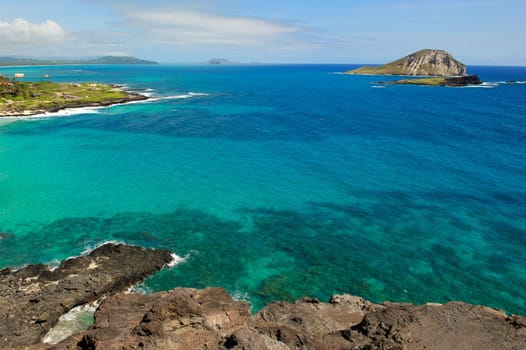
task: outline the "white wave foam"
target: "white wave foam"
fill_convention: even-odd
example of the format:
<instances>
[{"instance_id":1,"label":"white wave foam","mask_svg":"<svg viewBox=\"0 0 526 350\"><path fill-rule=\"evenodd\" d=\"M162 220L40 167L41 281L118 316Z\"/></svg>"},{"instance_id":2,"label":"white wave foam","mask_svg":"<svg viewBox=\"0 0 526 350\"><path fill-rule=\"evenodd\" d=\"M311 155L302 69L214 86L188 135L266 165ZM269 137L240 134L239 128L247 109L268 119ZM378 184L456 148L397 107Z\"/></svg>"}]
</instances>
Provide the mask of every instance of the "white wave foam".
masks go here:
<instances>
[{"instance_id":1,"label":"white wave foam","mask_svg":"<svg viewBox=\"0 0 526 350\"><path fill-rule=\"evenodd\" d=\"M99 114L104 109L110 109L113 107L125 105L151 103L164 100L184 99L202 96L208 96L208 93L190 92L181 95L161 96L155 96L155 94L151 92L134 92L149 98L145 100L130 101L121 103L113 104L109 106L80 107L76 108L67 108L54 112L47 112L33 115L21 116L5 117L6 119L11 118L14 120L26 120L48 118L62 117L85 114ZM153 91L153 89L147 89L144 91Z\"/></svg>"},{"instance_id":2,"label":"white wave foam","mask_svg":"<svg viewBox=\"0 0 526 350\"><path fill-rule=\"evenodd\" d=\"M373 85L372 88L385 88L385 86L379 85Z\"/></svg>"},{"instance_id":3,"label":"white wave foam","mask_svg":"<svg viewBox=\"0 0 526 350\"><path fill-rule=\"evenodd\" d=\"M468 85L460 87L462 88L479 88L490 89L494 88L498 86L498 84L488 83L481 83L483 84L473 85Z\"/></svg>"},{"instance_id":4,"label":"white wave foam","mask_svg":"<svg viewBox=\"0 0 526 350\"><path fill-rule=\"evenodd\" d=\"M156 96L144 101L145 102L153 102L165 100L184 99L195 97L204 96L208 96L208 94L204 93L199 93L189 92L185 94L176 95L164 96Z\"/></svg>"},{"instance_id":5,"label":"white wave foam","mask_svg":"<svg viewBox=\"0 0 526 350\"><path fill-rule=\"evenodd\" d=\"M122 244L126 245L127 243L123 241L111 240L106 240L108 241L104 241L91 245L86 245L84 250L81 252L81 256L84 256L89 254L93 251L102 246L106 244ZM71 257L69 258L73 258L75 257Z\"/></svg>"},{"instance_id":6,"label":"white wave foam","mask_svg":"<svg viewBox=\"0 0 526 350\"><path fill-rule=\"evenodd\" d=\"M494 84L503 85L512 85L517 84L521 85L522 84L526 84L526 81L521 81L510 80L506 81L499 81L494 83Z\"/></svg>"},{"instance_id":7,"label":"white wave foam","mask_svg":"<svg viewBox=\"0 0 526 350\"><path fill-rule=\"evenodd\" d=\"M48 267L49 271L53 271L57 269L60 266L61 262L57 259L53 259L53 260L45 264Z\"/></svg>"},{"instance_id":8,"label":"white wave foam","mask_svg":"<svg viewBox=\"0 0 526 350\"><path fill-rule=\"evenodd\" d=\"M246 301L248 305L251 310L253 305L249 297L248 293L237 290L230 293L234 301Z\"/></svg>"},{"instance_id":9,"label":"white wave foam","mask_svg":"<svg viewBox=\"0 0 526 350\"><path fill-rule=\"evenodd\" d=\"M95 114L100 113L100 109L105 107L81 107L77 108L68 108L60 110L56 112L47 112L38 114L30 115L25 115L13 117L17 120L45 119L47 118L62 117L84 114Z\"/></svg>"},{"instance_id":10,"label":"white wave foam","mask_svg":"<svg viewBox=\"0 0 526 350\"><path fill-rule=\"evenodd\" d=\"M48 332L42 341L47 344L55 345L72 335L87 330L93 321L93 316L99 305L98 301L95 302L78 306L72 309L68 312L60 317L57 324Z\"/></svg>"},{"instance_id":11,"label":"white wave foam","mask_svg":"<svg viewBox=\"0 0 526 350\"><path fill-rule=\"evenodd\" d=\"M182 95L178 95L166 96L161 99L165 99L168 100L175 99L184 99L193 97L192 95L188 94L180 94Z\"/></svg>"},{"instance_id":12,"label":"white wave foam","mask_svg":"<svg viewBox=\"0 0 526 350\"><path fill-rule=\"evenodd\" d=\"M519 85L526 84L526 81L518 81L511 80L507 81L487 82L483 82L482 84L476 85L469 85L465 87L472 88L492 88L497 87L503 85Z\"/></svg>"},{"instance_id":13,"label":"white wave foam","mask_svg":"<svg viewBox=\"0 0 526 350\"><path fill-rule=\"evenodd\" d=\"M124 294L151 294L152 292L152 290L144 285L143 283L139 283L139 284L131 286L125 292L124 290Z\"/></svg>"},{"instance_id":14,"label":"white wave foam","mask_svg":"<svg viewBox=\"0 0 526 350\"><path fill-rule=\"evenodd\" d=\"M189 254L188 254L183 257L181 257L174 253L171 254L172 258L172 261L171 261L165 266L169 267L173 267L179 264L184 262L189 258Z\"/></svg>"}]
</instances>

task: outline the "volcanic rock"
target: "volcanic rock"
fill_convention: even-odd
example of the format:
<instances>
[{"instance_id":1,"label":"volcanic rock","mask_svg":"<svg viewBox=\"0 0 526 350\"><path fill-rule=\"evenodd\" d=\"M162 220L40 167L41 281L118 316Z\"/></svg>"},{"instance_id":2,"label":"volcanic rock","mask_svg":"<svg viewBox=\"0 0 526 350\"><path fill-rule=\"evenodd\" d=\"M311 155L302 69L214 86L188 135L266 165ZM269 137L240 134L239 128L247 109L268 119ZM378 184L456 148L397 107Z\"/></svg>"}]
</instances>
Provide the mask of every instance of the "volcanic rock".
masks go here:
<instances>
[{"instance_id":1,"label":"volcanic rock","mask_svg":"<svg viewBox=\"0 0 526 350\"><path fill-rule=\"evenodd\" d=\"M123 291L161 268L172 260L171 252L164 250L155 250L117 244L106 244L94 250L88 255L64 260L57 269L52 270L46 265L30 265L18 270L4 269L0 271L0 349L15 348L39 343L44 335L54 326L60 316L76 306L94 301L104 296Z\"/></svg>"},{"instance_id":2,"label":"volcanic rock","mask_svg":"<svg viewBox=\"0 0 526 350\"><path fill-rule=\"evenodd\" d=\"M148 295L117 295L104 300L95 315L95 325L85 333L71 337L50 349L56 350L135 349L161 349L188 350L192 349L279 350L320 350L324 349L367 350L377 349L396 350L512 349L517 350L526 348L526 318L519 316L507 316L502 311L460 302L441 304L414 305L403 303L374 304L361 298L348 295L334 295L327 304L312 298L303 298L294 303L276 302L269 305L251 317L245 301L234 301L223 289L209 288L202 290L178 288L171 291Z\"/></svg>"},{"instance_id":3,"label":"volcanic rock","mask_svg":"<svg viewBox=\"0 0 526 350\"><path fill-rule=\"evenodd\" d=\"M459 302L419 305L404 303L392 303L374 304L362 298L349 295L335 295L326 304L314 298L302 298L294 303L274 302L252 316L246 301L234 301L226 291L220 288L193 289L185 288L145 295L116 293L162 267L172 259L171 252L108 244L98 248L88 255L64 261L57 270L51 271L46 265L31 265L16 271L5 269L0 272L0 349L102 350L111 349L182 350L205 349L266 350L320 350L324 349L353 350L427 350L484 349L513 350L526 349L526 317L507 314L500 310ZM55 345L41 343L43 337L61 315L75 306L96 300L101 301L94 315L94 324L87 330L71 336Z\"/></svg>"}]
</instances>

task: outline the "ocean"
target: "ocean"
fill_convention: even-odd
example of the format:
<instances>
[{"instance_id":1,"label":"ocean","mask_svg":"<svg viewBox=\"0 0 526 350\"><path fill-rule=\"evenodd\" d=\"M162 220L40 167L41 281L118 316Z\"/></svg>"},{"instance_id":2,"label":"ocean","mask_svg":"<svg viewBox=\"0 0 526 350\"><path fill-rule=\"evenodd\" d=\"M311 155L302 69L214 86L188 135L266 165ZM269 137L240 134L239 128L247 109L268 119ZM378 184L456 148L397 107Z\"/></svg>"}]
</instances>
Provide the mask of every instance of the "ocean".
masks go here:
<instances>
[{"instance_id":1,"label":"ocean","mask_svg":"<svg viewBox=\"0 0 526 350\"><path fill-rule=\"evenodd\" d=\"M70 111L0 125L0 268L35 263L57 264L61 259L77 255L104 242L113 241L171 250L185 261L149 278L135 289L150 292L179 287L224 286L235 298L249 301L254 312L273 300L292 300L308 295L325 301L334 293L351 293L379 303L386 300L419 303L458 300L500 308L511 313L526 313L526 67L467 67L470 74L479 74L484 86L460 88L378 85L374 81L394 78L337 74L357 65L182 65L114 66L96 65L0 68L1 75L24 72L29 81L48 73L53 81L117 83L153 96L151 101L94 109Z\"/></svg>"}]
</instances>

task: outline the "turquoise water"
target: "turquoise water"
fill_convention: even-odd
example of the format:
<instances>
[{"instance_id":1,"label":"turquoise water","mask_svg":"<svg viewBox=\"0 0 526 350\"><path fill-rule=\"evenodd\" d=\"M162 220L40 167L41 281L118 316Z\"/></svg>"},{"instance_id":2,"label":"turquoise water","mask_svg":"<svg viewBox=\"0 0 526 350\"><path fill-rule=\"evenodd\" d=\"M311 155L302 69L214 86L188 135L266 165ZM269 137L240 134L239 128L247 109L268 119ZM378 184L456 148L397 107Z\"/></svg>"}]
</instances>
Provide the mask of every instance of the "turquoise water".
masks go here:
<instances>
[{"instance_id":1,"label":"turquoise water","mask_svg":"<svg viewBox=\"0 0 526 350\"><path fill-rule=\"evenodd\" d=\"M248 299L256 310L271 300L291 300L306 295L327 299L332 293L351 293L379 302L384 300L416 302L460 300L502 308L509 312L526 314L526 83L526 67L468 67L489 84L478 88L439 88L408 86L375 87L375 77L334 74L354 66L324 65L268 66L85 66L0 68L1 75L23 70L28 77L38 78L46 72L56 81L98 81L118 83L156 96L152 102L116 106L67 116L22 120L0 126L0 233L0 267L53 261L77 254L104 241L112 240L171 250L187 260L148 279L141 288L153 291L185 286L223 286L238 298Z\"/></svg>"}]
</instances>

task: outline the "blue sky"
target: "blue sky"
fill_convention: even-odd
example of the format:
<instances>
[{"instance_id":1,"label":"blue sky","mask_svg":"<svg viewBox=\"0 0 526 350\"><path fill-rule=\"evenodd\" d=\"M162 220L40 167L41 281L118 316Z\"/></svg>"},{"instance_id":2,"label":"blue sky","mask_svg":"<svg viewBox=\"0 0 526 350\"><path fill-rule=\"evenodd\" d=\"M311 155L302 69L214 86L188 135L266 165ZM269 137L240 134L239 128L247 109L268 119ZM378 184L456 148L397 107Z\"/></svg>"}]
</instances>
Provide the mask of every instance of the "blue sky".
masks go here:
<instances>
[{"instance_id":1,"label":"blue sky","mask_svg":"<svg viewBox=\"0 0 526 350\"><path fill-rule=\"evenodd\" d=\"M181 0L125 0L100 1L96 0L24 0L2 2L0 16L0 56L60 57L65 58L92 57L104 55L128 55L165 62L179 63L203 62L214 56L242 62L293 63L384 63L423 48L445 49L466 64L510 65L526 65L526 0L444 0L440 1L364 0L327 0L323 1L303 0Z\"/></svg>"}]
</instances>

